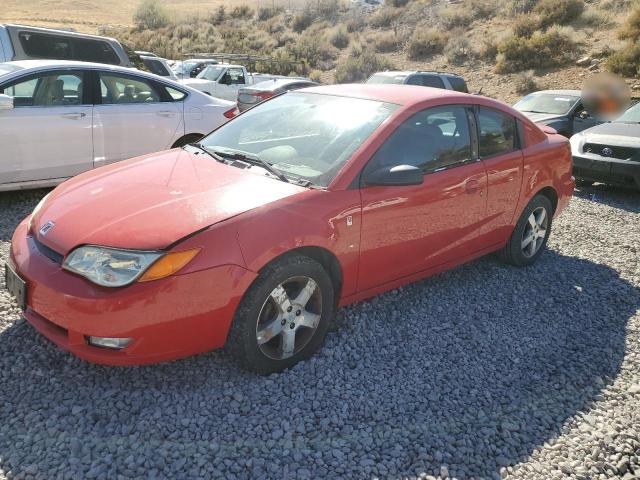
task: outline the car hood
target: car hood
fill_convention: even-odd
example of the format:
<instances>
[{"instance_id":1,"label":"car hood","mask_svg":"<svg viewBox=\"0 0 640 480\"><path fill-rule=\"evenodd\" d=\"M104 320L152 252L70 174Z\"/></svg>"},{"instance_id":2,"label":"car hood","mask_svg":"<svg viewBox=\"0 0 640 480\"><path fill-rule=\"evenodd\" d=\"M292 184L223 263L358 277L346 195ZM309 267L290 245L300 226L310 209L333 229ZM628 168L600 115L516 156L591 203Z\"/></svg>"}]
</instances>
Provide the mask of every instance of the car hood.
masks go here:
<instances>
[{"instance_id":1,"label":"car hood","mask_svg":"<svg viewBox=\"0 0 640 480\"><path fill-rule=\"evenodd\" d=\"M601 124L583 131L581 134L585 142L610 145L636 147L640 147L640 124L615 122Z\"/></svg>"},{"instance_id":2,"label":"car hood","mask_svg":"<svg viewBox=\"0 0 640 480\"><path fill-rule=\"evenodd\" d=\"M178 148L114 164L78 176L57 187L33 213L32 230L39 241L60 254L65 254L78 245L91 244L133 249L157 249L164 248L192 233L250 210L306 190L302 187L268 177L258 168L253 172L222 164L203 153L192 153ZM40 231L50 221L54 225L43 235Z\"/></svg>"},{"instance_id":3,"label":"car hood","mask_svg":"<svg viewBox=\"0 0 640 480\"><path fill-rule=\"evenodd\" d=\"M556 120L562 120L566 118L565 115L542 113L524 112L520 112L532 121L536 123L547 123Z\"/></svg>"}]
</instances>

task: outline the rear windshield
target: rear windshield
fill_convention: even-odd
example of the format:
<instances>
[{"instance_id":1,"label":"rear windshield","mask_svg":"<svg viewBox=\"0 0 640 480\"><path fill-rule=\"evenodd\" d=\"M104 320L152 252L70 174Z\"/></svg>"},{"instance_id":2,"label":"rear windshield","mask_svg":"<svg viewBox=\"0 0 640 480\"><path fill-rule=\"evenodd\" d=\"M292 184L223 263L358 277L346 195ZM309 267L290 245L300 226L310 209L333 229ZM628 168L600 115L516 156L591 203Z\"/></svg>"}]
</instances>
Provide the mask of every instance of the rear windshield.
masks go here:
<instances>
[{"instance_id":1,"label":"rear windshield","mask_svg":"<svg viewBox=\"0 0 640 480\"><path fill-rule=\"evenodd\" d=\"M368 84L403 84L406 78L406 75L397 75L379 74L375 74L369 78L366 82Z\"/></svg>"},{"instance_id":2,"label":"rear windshield","mask_svg":"<svg viewBox=\"0 0 640 480\"><path fill-rule=\"evenodd\" d=\"M85 61L117 65L120 63L119 58L109 43L101 40L42 33L36 32L23 31L19 33L19 39L23 50L28 57L39 59L52 59Z\"/></svg>"}]
</instances>

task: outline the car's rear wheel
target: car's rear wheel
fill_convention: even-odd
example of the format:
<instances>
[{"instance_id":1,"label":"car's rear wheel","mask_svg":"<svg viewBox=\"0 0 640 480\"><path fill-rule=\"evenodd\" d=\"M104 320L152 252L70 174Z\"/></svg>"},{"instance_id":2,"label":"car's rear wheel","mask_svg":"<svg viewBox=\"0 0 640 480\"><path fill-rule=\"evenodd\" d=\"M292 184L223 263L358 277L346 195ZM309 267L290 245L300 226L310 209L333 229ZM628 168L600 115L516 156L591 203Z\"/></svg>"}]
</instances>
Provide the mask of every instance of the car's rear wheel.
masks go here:
<instances>
[{"instance_id":1,"label":"car's rear wheel","mask_svg":"<svg viewBox=\"0 0 640 480\"><path fill-rule=\"evenodd\" d=\"M267 266L245 294L236 312L227 343L227 349L241 365L250 370L263 374L278 372L290 367L313 354L322 344L334 312L334 290L330 277L323 267L313 259L303 256L293 256L284 257Z\"/></svg>"},{"instance_id":2,"label":"car's rear wheel","mask_svg":"<svg viewBox=\"0 0 640 480\"><path fill-rule=\"evenodd\" d=\"M531 201L524 210L507 244L504 248L502 254L506 261L516 266L524 266L532 264L536 261L545 249L551 230L553 211L552 205L548 198L542 195L537 195Z\"/></svg>"}]
</instances>

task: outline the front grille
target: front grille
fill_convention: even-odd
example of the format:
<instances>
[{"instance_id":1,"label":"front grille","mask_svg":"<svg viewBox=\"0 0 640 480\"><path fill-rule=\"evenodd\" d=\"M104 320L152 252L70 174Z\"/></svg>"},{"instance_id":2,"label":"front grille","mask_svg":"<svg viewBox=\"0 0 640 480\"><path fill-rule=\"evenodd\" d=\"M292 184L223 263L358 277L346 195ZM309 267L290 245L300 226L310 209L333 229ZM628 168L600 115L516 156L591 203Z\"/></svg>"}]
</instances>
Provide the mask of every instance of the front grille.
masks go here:
<instances>
[{"instance_id":1,"label":"front grille","mask_svg":"<svg viewBox=\"0 0 640 480\"><path fill-rule=\"evenodd\" d=\"M64 256L43 244L33 235L32 239L38 251L45 256L56 263L60 265L63 263Z\"/></svg>"},{"instance_id":2,"label":"front grille","mask_svg":"<svg viewBox=\"0 0 640 480\"><path fill-rule=\"evenodd\" d=\"M583 148L584 153L593 153L605 157L640 161L638 157L639 150L637 148L591 143L586 143Z\"/></svg>"}]
</instances>

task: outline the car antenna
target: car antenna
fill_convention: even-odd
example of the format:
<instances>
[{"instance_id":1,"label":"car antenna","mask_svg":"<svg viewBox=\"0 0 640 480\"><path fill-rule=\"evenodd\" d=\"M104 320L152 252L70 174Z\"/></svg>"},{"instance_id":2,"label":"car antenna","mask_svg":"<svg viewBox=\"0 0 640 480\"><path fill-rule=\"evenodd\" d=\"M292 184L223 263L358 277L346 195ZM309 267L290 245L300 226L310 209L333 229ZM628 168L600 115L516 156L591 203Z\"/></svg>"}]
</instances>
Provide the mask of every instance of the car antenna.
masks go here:
<instances>
[{"instance_id":1,"label":"car antenna","mask_svg":"<svg viewBox=\"0 0 640 480\"><path fill-rule=\"evenodd\" d=\"M481 95L481 94L483 90L484 86L481 86L481 87L475 95Z\"/></svg>"}]
</instances>

